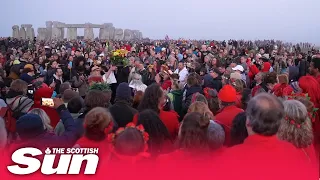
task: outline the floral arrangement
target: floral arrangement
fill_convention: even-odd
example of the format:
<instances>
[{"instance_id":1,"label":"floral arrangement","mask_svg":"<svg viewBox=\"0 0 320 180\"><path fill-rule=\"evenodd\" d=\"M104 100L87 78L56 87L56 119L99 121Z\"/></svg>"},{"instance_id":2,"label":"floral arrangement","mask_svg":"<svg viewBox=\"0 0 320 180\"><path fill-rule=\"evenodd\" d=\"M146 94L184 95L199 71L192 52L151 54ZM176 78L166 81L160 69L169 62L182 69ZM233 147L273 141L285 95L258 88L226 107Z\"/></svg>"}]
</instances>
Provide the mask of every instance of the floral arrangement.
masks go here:
<instances>
[{"instance_id":1,"label":"floral arrangement","mask_svg":"<svg viewBox=\"0 0 320 180\"><path fill-rule=\"evenodd\" d=\"M108 142L113 144L115 140L116 136L117 136L122 133L125 129L130 128L137 128L135 129L139 130L143 137L144 141L144 142L146 145L149 140L149 135L145 130L143 126L144 125L139 125L137 126L133 123L128 123L125 128L121 127L115 132L117 133L112 133L108 135Z\"/></svg>"},{"instance_id":2,"label":"floral arrangement","mask_svg":"<svg viewBox=\"0 0 320 180\"><path fill-rule=\"evenodd\" d=\"M123 49L117 49L119 50L112 51L111 54L110 60L112 65L119 66L127 66L128 64L128 59L126 58L128 51Z\"/></svg>"},{"instance_id":3,"label":"floral arrangement","mask_svg":"<svg viewBox=\"0 0 320 180\"><path fill-rule=\"evenodd\" d=\"M107 91L111 91L109 84L105 83L100 83L100 82L98 83L96 82L92 84L89 88L89 90L94 90Z\"/></svg>"},{"instance_id":4,"label":"floral arrangement","mask_svg":"<svg viewBox=\"0 0 320 180\"><path fill-rule=\"evenodd\" d=\"M305 98L307 101L311 102L311 99L309 95L307 94L309 93L296 93L292 92L292 93L289 97L288 95L288 100L297 99L299 97ZM308 115L309 117L312 121L313 123L315 120L316 115L317 117L317 112L319 108L317 108L313 107L312 112L308 112Z\"/></svg>"}]
</instances>

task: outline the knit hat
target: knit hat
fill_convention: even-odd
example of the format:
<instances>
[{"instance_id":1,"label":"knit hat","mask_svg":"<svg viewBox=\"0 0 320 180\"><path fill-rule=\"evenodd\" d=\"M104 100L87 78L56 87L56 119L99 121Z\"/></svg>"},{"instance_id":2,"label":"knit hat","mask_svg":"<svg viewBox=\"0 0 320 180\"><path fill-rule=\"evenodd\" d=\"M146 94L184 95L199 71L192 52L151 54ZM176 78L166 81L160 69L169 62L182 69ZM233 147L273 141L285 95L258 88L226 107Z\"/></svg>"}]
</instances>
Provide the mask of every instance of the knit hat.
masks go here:
<instances>
[{"instance_id":1,"label":"knit hat","mask_svg":"<svg viewBox=\"0 0 320 180\"><path fill-rule=\"evenodd\" d=\"M45 132L42 120L39 115L33 114L28 114L21 116L16 122L16 130L19 136L22 140L26 140L34 138L40 135Z\"/></svg>"},{"instance_id":2,"label":"knit hat","mask_svg":"<svg viewBox=\"0 0 320 180\"><path fill-rule=\"evenodd\" d=\"M230 102L229 103L237 101L236 100L236 91L234 87L230 85L226 85L219 91L218 96L218 98L223 102L228 102L226 103Z\"/></svg>"},{"instance_id":3,"label":"knit hat","mask_svg":"<svg viewBox=\"0 0 320 180\"><path fill-rule=\"evenodd\" d=\"M131 97L131 90L128 83L127 83L124 82L120 83L116 90L116 96L117 98L126 99L130 99Z\"/></svg>"}]
</instances>

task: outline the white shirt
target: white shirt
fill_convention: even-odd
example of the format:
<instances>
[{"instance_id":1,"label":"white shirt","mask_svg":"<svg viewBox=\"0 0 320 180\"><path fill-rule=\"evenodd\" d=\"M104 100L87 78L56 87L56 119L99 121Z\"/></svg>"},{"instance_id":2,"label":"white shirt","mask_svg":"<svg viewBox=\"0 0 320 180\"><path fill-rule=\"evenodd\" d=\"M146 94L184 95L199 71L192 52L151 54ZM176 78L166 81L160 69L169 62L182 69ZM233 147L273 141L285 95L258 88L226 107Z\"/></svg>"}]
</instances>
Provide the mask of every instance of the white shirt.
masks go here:
<instances>
[{"instance_id":1,"label":"white shirt","mask_svg":"<svg viewBox=\"0 0 320 180\"><path fill-rule=\"evenodd\" d=\"M188 74L188 71L186 67L184 67L180 72L179 69L176 69L174 73L179 74L179 80L180 82L184 82Z\"/></svg>"}]
</instances>

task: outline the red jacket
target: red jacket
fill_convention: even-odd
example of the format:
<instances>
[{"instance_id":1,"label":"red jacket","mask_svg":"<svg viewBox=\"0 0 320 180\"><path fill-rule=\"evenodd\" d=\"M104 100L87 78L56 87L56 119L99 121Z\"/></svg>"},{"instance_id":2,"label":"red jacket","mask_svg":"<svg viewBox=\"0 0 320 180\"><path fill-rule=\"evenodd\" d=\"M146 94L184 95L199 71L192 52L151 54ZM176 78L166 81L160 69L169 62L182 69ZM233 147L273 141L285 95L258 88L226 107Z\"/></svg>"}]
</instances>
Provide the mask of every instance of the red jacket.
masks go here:
<instances>
[{"instance_id":1,"label":"red jacket","mask_svg":"<svg viewBox=\"0 0 320 180\"><path fill-rule=\"evenodd\" d=\"M265 72L269 72L270 68L271 68L271 64L268 62L264 62L263 65L263 69L260 71Z\"/></svg>"},{"instance_id":2,"label":"red jacket","mask_svg":"<svg viewBox=\"0 0 320 180\"><path fill-rule=\"evenodd\" d=\"M318 179L317 164L316 166L313 162L315 156L302 149L297 148L293 145L291 143L279 140L276 135L272 136L263 136L256 134L249 136L244 142L243 144L232 147L226 150L226 152L217 159L215 163L217 172L221 173L225 177L222 179L242 179L244 178L248 180L255 179L264 180L277 179L282 180L286 179L290 180L294 179L297 180ZM226 173L231 171L232 169L232 173Z\"/></svg>"},{"instance_id":3,"label":"red jacket","mask_svg":"<svg viewBox=\"0 0 320 180\"><path fill-rule=\"evenodd\" d=\"M241 92L237 92L236 99L237 97L236 101L236 105L235 103L236 107L241 108L242 108L242 103L241 98L242 100L242 96Z\"/></svg>"},{"instance_id":4,"label":"red jacket","mask_svg":"<svg viewBox=\"0 0 320 180\"><path fill-rule=\"evenodd\" d=\"M170 80L165 80L162 84L161 86L163 90L169 90L171 88L172 84L171 80L169 79Z\"/></svg>"},{"instance_id":5,"label":"red jacket","mask_svg":"<svg viewBox=\"0 0 320 180\"><path fill-rule=\"evenodd\" d=\"M251 81L254 79L255 75L259 73L259 69L255 66L257 65L252 65L250 66L249 67L249 71L248 75Z\"/></svg>"},{"instance_id":6,"label":"red jacket","mask_svg":"<svg viewBox=\"0 0 320 180\"><path fill-rule=\"evenodd\" d=\"M60 120L60 117L58 113L54 108L43 106L41 104L41 98L50 98L52 97L53 89L49 88L49 87L45 85L35 91L34 96L34 103L32 107L32 109L37 108L44 110L50 119L51 125L54 128Z\"/></svg>"},{"instance_id":7,"label":"red jacket","mask_svg":"<svg viewBox=\"0 0 320 180\"><path fill-rule=\"evenodd\" d=\"M237 115L242 112L244 112L243 110L239 108L234 105L229 106L225 107L216 115L216 122L220 124L224 127L225 133L225 141L224 145L229 146L231 142L231 133L230 135L231 130L232 122L236 115Z\"/></svg>"},{"instance_id":8,"label":"red jacket","mask_svg":"<svg viewBox=\"0 0 320 180\"><path fill-rule=\"evenodd\" d=\"M294 91L292 87L290 85L286 84L276 84L273 89L272 91L275 96L279 97L290 96Z\"/></svg>"},{"instance_id":9,"label":"red jacket","mask_svg":"<svg viewBox=\"0 0 320 180\"><path fill-rule=\"evenodd\" d=\"M174 111L166 111L160 110L159 117L164 124L167 128L173 139L177 136L179 129L179 125L178 114ZM133 118L133 123L137 124L138 120L138 114L136 114Z\"/></svg>"}]
</instances>

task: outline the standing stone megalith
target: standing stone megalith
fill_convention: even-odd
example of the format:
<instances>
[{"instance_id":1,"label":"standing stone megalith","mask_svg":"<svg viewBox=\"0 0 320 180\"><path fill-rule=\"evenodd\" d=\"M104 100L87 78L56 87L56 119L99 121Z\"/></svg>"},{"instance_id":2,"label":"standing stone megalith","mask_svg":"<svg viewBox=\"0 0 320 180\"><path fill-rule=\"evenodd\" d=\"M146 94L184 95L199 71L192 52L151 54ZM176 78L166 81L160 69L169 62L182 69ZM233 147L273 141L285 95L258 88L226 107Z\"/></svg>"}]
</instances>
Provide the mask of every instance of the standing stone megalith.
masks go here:
<instances>
[{"instance_id":1,"label":"standing stone megalith","mask_svg":"<svg viewBox=\"0 0 320 180\"><path fill-rule=\"evenodd\" d=\"M104 27L100 28L99 35L99 39L103 40L107 40L111 39L110 34L111 36L110 31L112 31L113 25L112 23L106 23L102 25Z\"/></svg>"},{"instance_id":2,"label":"standing stone megalith","mask_svg":"<svg viewBox=\"0 0 320 180\"><path fill-rule=\"evenodd\" d=\"M12 28L13 32L12 30L12 36L13 38L17 38L18 40L19 36L19 26L17 25L16 25L12 26Z\"/></svg>"},{"instance_id":3,"label":"standing stone megalith","mask_svg":"<svg viewBox=\"0 0 320 180\"><path fill-rule=\"evenodd\" d=\"M136 40L140 40L139 35L139 30L132 30L133 36L133 38L131 39Z\"/></svg>"},{"instance_id":4,"label":"standing stone megalith","mask_svg":"<svg viewBox=\"0 0 320 180\"><path fill-rule=\"evenodd\" d=\"M111 26L113 27L110 27L109 32L109 38L110 40L114 40L115 38L115 27Z\"/></svg>"},{"instance_id":5,"label":"standing stone megalith","mask_svg":"<svg viewBox=\"0 0 320 180\"><path fill-rule=\"evenodd\" d=\"M31 34L33 38L36 37L35 34L34 28L31 28Z\"/></svg>"},{"instance_id":6,"label":"standing stone megalith","mask_svg":"<svg viewBox=\"0 0 320 180\"><path fill-rule=\"evenodd\" d=\"M125 29L124 32L124 36L123 40L128 41L132 40L133 39L132 30L128 29Z\"/></svg>"},{"instance_id":7,"label":"standing stone megalith","mask_svg":"<svg viewBox=\"0 0 320 180\"><path fill-rule=\"evenodd\" d=\"M22 24L21 27L25 28L26 32L26 39L33 39L32 26L31 24Z\"/></svg>"},{"instance_id":8,"label":"standing stone megalith","mask_svg":"<svg viewBox=\"0 0 320 180\"><path fill-rule=\"evenodd\" d=\"M77 38L77 28L72 27L68 27L67 32L67 38L70 40L76 40Z\"/></svg>"},{"instance_id":9,"label":"standing stone megalith","mask_svg":"<svg viewBox=\"0 0 320 180\"><path fill-rule=\"evenodd\" d=\"M26 39L26 31L24 27L20 27L19 33L19 37L22 39Z\"/></svg>"},{"instance_id":10,"label":"standing stone megalith","mask_svg":"<svg viewBox=\"0 0 320 180\"><path fill-rule=\"evenodd\" d=\"M53 39L57 39L60 40L64 38L63 35L64 37L64 24L60 22L54 21L53 24L52 33L52 37Z\"/></svg>"},{"instance_id":11,"label":"standing stone megalith","mask_svg":"<svg viewBox=\"0 0 320 180\"><path fill-rule=\"evenodd\" d=\"M124 34L123 29L117 28L116 27L115 32L114 40L123 40L124 36Z\"/></svg>"},{"instance_id":12,"label":"standing stone megalith","mask_svg":"<svg viewBox=\"0 0 320 180\"><path fill-rule=\"evenodd\" d=\"M43 41L41 40L46 40L47 30L47 28L38 28L37 32L38 32L37 40Z\"/></svg>"},{"instance_id":13,"label":"standing stone megalith","mask_svg":"<svg viewBox=\"0 0 320 180\"><path fill-rule=\"evenodd\" d=\"M52 36L52 28L53 22L51 21L46 21L46 27L47 31L46 32L46 39L44 40L48 41L51 40Z\"/></svg>"},{"instance_id":14,"label":"standing stone megalith","mask_svg":"<svg viewBox=\"0 0 320 180\"><path fill-rule=\"evenodd\" d=\"M85 24L84 35L84 39L87 40L94 40L94 34L93 29L91 25L91 23L87 23Z\"/></svg>"}]
</instances>

